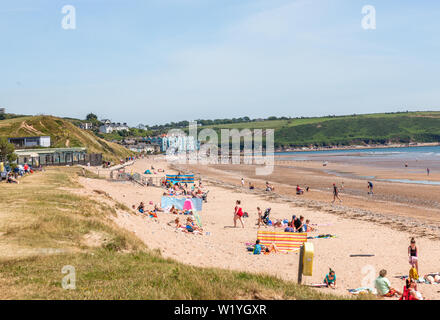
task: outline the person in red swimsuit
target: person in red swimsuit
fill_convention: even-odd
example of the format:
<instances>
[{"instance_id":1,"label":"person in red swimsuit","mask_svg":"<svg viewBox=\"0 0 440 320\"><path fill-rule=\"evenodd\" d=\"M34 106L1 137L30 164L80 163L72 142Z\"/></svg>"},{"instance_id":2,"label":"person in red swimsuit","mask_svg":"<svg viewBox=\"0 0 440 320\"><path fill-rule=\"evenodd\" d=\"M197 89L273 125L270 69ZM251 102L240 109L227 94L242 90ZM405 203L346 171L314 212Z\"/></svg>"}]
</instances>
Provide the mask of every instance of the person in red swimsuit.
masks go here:
<instances>
[{"instance_id":1,"label":"person in red swimsuit","mask_svg":"<svg viewBox=\"0 0 440 320\"><path fill-rule=\"evenodd\" d=\"M239 200L236 201L236 206L234 210L234 220L233 218L234 224L234 229L236 226L236 222L238 219L241 223L243 228L244 228L244 224L242 220L243 212L242 208L241 207L241 201Z\"/></svg>"}]
</instances>

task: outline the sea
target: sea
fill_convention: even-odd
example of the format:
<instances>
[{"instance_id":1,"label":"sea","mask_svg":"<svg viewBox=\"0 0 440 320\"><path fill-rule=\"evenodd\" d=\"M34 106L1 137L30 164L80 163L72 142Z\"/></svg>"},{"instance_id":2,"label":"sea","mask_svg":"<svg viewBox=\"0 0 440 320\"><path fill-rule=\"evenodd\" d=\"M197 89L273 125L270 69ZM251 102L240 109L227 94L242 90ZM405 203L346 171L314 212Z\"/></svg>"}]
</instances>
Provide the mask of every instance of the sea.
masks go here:
<instances>
[{"instance_id":1,"label":"sea","mask_svg":"<svg viewBox=\"0 0 440 320\"><path fill-rule=\"evenodd\" d=\"M275 155L277 160L300 161L317 161L339 163L350 165L358 165L389 169L398 168L405 168L407 172L418 173L427 172L427 168L431 173L436 172L440 172L440 146L418 146L416 147L401 147L357 149L330 150L308 151L282 152L277 152ZM389 179L386 181L391 181L405 183L440 185L440 182L430 180L410 180L403 177L400 179ZM329 168L327 173L338 175L345 175L345 173L334 172ZM370 179L375 179L374 175L357 178Z\"/></svg>"}]
</instances>

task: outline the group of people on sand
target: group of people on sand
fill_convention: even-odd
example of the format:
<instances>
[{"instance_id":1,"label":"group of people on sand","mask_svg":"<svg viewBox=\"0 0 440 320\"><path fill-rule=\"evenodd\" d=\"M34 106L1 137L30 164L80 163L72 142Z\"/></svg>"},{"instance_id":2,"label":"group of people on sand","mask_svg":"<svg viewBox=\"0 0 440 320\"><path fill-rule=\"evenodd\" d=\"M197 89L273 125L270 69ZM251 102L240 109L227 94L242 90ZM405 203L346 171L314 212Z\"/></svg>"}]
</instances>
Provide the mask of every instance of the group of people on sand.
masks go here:
<instances>
[{"instance_id":1,"label":"group of people on sand","mask_svg":"<svg viewBox=\"0 0 440 320\"><path fill-rule=\"evenodd\" d=\"M387 272L384 268L379 273L378 277L375 281L375 287L379 296L384 297L400 297L400 300L424 300L424 299L420 291L418 291L416 280L410 278L406 279L406 282L403 288L402 293L393 288L388 278L386 278Z\"/></svg>"},{"instance_id":2,"label":"group of people on sand","mask_svg":"<svg viewBox=\"0 0 440 320\"><path fill-rule=\"evenodd\" d=\"M19 165L7 173L6 179L6 183L12 183L19 184L19 178L26 175L30 174L34 172L32 168L27 164L23 164L25 165Z\"/></svg>"},{"instance_id":3,"label":"group of people on sand","mask_svg":"<svg viewBox=\"0 0 440 320\"><path fill-rule=\"evenodd\" d=\"M268 246L263 246L265 245L260 244L260 240L257 239L256 242L253 247L253 254L256 255L262 254L262 253L266 255L272 253L278 253L279 251L275 244L273 243Z\"/></svg>"},{"instance_id":4,"label":"group of people on sand","mask_svg":"<svg viewBox=\"0 0 440 320\"><path fill-rule=\"evenodd\" d=\"M174 222L176 229L181 230L186 233L199 233L203 232L203 229L196 224L191 216L188 216L186 219L185 225L184 225L180 222L180 218L178 217L177 216Z\"/></svg>"},{"instance_id":5,"label":"group of people on sand","mask_svg":"<svg viewBox=\"0 0 440 320\"><path fill-rule=\"evenodd\" d=\"M315 228L311 226L309 218L304 221L305 218L301 215L302 216L298 217L295 215L293 215L291 221L287 223L287 225L284 230L284 232L309 232L316 231L316 229ZM276 227L278 225L280 221L278 220L275 224Z\"/></svg>"},{"instance_id":6,"label":"group of people on sand","mask_svg":"<svg viewBox=\"0 0 440 320\"><path fill-rule=\"evenodd\" d=\"M168 182L164 182L164 186L167 188L167 192L164 193L164 195L175 195L190 196L194 198L201 198L203 199L205 193L203 190L202 183L200 180L198 187L195 183L193 183L190 188L187 183L183 183L183 184L179 182L171 183L169 180Z\"/></svg>"},{"instance_id":7,"label":"group of people on sand","mask_svg":"<svg viewBox=\"0 0 440 320\"><path fill-rule=\"evenodd\" d=\"M317 230L313 227L312 227L309 219L306 219L302 216L297 217L296 215L293 215L291 221L279 219L272 223L268 218L271 209L269 207L264 214L260 207L257 207L257 216L258 216L256 225L260 228L260 226L264 226L271 225L275 228L284 228L284 232L311 232ZM241 223L242 228L244 228L243 218L248 216L247 212L243 211L241 204L241 200L236 200L236 204L234 208L233 218L234 228L238 227L237 226L237 220Z\"/></svg>"},{"instance_id":8,"label":"group of people on sand","mask_svg":"<svg viewBox=\"0 0 440 320\"><path fill-rule=\"evenodd\" d=\"M384 269L380 271L379 276L375 281L375 287L379 296L386 297L400 297L400 300L424 300L422 293L418 290L417 283L440 284L440 274L428 274L423 277L419 277L419 266L418 262L419 256L419 251L414 237L410 239L410 244L408 247L408 257L411 268L409 272L409 276L400 278L405 278L405 284L401 293L392 287L390 281L386 277L387 271Z\"/></svg>"},{"instance_id":9,"label":"group of people on sand","mask_svg":"<svg viewBox=\"0 0 440 320\"><path fill-rule=\"evenodd\" d=\"M153 202L150 201L150 205L152 205L154 206L153 209L147 210L146 206L145 206L144 202L141 201L139 205L136 208L136 205L132 205L132 209L136 210L138 212L147 216L157 218L157 213L160 212L164 212L164 210L155 204L153 205Z\"/></svg>"}]
</instances>

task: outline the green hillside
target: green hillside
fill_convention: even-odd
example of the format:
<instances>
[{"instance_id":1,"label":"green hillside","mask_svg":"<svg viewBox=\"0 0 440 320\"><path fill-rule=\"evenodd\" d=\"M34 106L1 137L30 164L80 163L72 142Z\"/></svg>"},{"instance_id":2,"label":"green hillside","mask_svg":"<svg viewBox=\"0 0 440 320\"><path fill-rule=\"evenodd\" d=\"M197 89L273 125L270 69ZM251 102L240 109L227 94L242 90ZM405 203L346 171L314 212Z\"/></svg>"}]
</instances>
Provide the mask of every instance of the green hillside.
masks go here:
<instances>
[{"instance_id":1,"label":"green hillside","mask_svg":"<svg viewBox=\"0 0 440 320\"><path fill-rule=\"evenodd\" d=\"M286 146L302 146L317 145L321 146L336 145L359 145L371 143L382 144L389 142L399 142L403 143L414 142L440 142L440 112L427 111L425 112L410 112L357 115L304 118L295 118L279 120L269 120L205 126L199 128L211 128L218 130L225 128L241 130L245 128L254 129L258 128L265 129L275 129L275 147Z\"/></svg>"},{"instance_id":2,"label":"green hillside","mask_svg":"<svg viewBox=\"0 0 440 320\"><path fill-rule=\"evenodd\" d=\"M3 120L0 121L0 136L9 137L51 136L52 147L86 147L89 153L102 153L105 160L114 161L119 161L120 158L125 158L133 153L129 150L115 143L109 142L96 136L92 132L80 129L67 120L51 116L29 116Z\"/></svg>"}]
</instances>

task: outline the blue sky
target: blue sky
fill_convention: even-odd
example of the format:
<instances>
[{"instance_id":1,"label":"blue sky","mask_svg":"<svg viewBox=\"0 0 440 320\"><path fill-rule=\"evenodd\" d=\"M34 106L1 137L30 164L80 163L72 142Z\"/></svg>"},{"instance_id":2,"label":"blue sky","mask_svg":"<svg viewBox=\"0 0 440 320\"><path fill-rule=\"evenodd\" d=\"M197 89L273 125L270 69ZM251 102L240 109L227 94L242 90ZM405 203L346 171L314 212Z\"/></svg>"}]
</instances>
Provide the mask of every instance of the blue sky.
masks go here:
<instances>
[{"instance_id":1,"label":"blue sky","mask_svg":"<svg viewBox=\"0 0 440 320\"><path fill-rule=\"evenodd\" d=\"M311 116L410 110L440 110L440 91L438 87L440 72L440 1L382 0L128 0L32 0L10 1L0 0L0 105L10 112L28 114L47 114L83 118L89 112L120 122L152 124L183 120L242 117L295 116ZM372 5L376 8L377 30L364 30L361 26L363 5ZM65 4L76 7L76 30L64 30L61 26L63 15L60 11Z\"/></svg>"}]
</instances>

